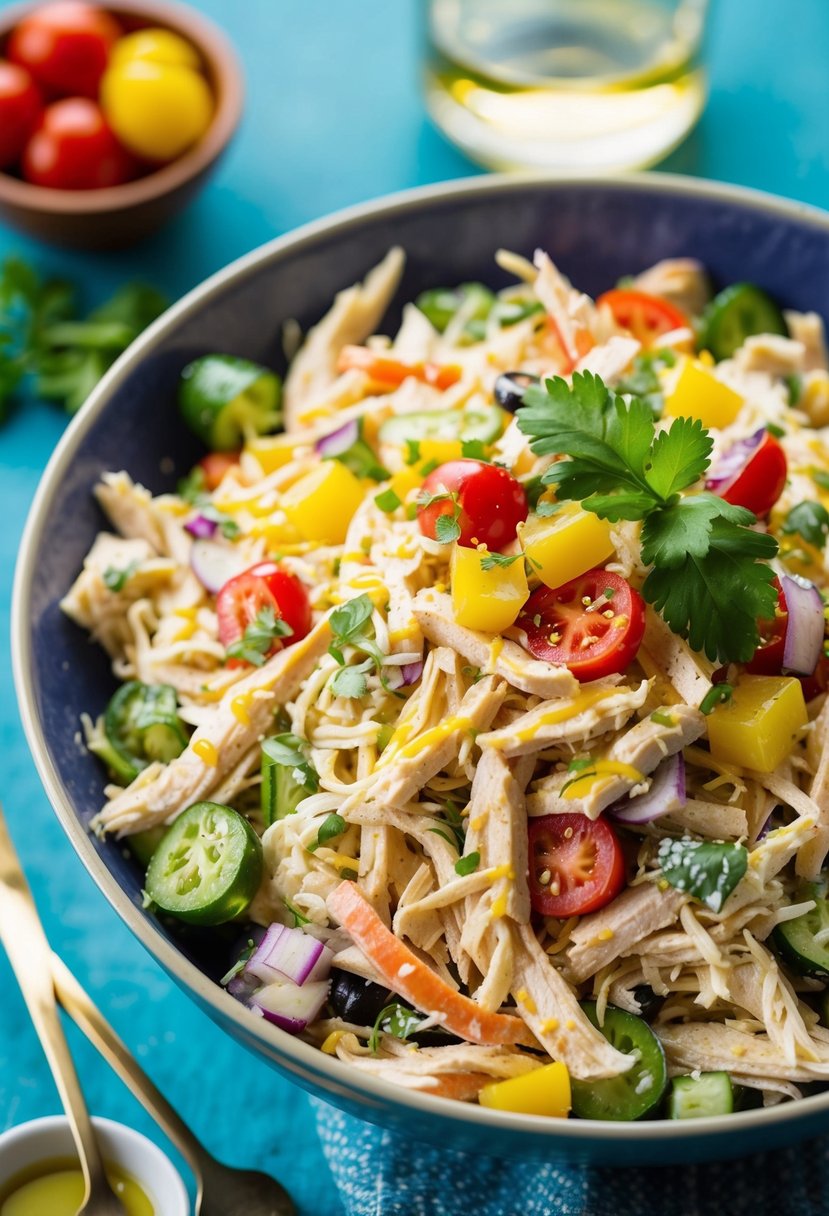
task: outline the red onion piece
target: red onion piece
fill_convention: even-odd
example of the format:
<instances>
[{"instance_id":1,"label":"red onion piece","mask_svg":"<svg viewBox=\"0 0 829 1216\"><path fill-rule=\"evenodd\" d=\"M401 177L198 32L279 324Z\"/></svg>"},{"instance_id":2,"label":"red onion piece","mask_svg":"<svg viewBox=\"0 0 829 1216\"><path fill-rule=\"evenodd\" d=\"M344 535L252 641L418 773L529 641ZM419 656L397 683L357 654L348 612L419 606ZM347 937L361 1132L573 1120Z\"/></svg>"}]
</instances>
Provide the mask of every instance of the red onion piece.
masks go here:
<instances>
[{"instance_id":1,"label":"red onion piece","mask_svg":"<svg viewBox=\"0 0 829 1216\"><path fill-rule=\"evenodd\" d=\"M418 661L401 666L401 672L403 679L403 686L410 686L415 684L422 676L424 666L423 661Z\"/></svg>"},{"instance_id":2,"label":"red onion piece","mask_svg":"<svg viewBox=\"0 0 829 1216\"><path fill-rule=\"evenodd\" d=\"M217 541L206 539L197 539L192 545L190 557L191 569L208 592L216 594L227 581L242 572L244 564L237 550L231 546Z\"/></svg>"},{"instance_id":3,"label":"red onion piece","mask_svg":"<svg viewBox=\"0 0 829 1216\"><path fill-rule=\"evenodd\" d=\"M641 825L649 823L684 807L687 801L684 763L683 756L679 753L666 759L654 772L649 790L632 798L622 798L608 808L607 812L616 822Z\"/></svg>"},{"instance_id":4,"label":"red onion piece","mask_svg":"<svg viewBox=\"0 0 829 1216\"><path fill-rule=\"evenodd\" d=\"M346 452L360 440L360 430L359 421L355 419L347 422L335 431L317 440L315 447L318 453L324 458L334 458Z\"/></svg>"},{"instance_id":5,"label":"red onion piece","mask_svg":"<svg viewBox=\"0 0 829 1216\"><path fill-rule=\"evenodd\" d=\"M209 539L213 537L217 531L218 525L217 521L208 518L200 514L184 524L184 530L197 539Z\"/></svg>"},{"instance_id":6,"label":"red onion piece","mask_svg":"<svg viewBox=\"0 0 829 1216\"><path fill-rule=\"evenodd\" d=\"M262 942L246 965L246 972L256 977L263 983L283 982L287 979L300 987L306 983L327 979L334 953L320 941L299 929L291 928L275 923L270 926Z\"/></svg>"},{"instance_id":7,"label":"red onion piece","mask_svg":"<svg viewBox=\"0 0 829 1216\"><path fill-rule=\"evenodd\" d=\"M330 984L325 980L299 986L290 982L272 983L258 990L251 999L251 1007L261 1012L266 1019L290 1033L298 1033L317 1017L325 1004Z\"/></svg>"},{"instance_id":8,"label":"red onion piece","mask_svg":"<svg viewBox=\"0 0 829 1216\"><path fill-rule=\"evenodd\" d=\"M744 470L747 464L764 439L766 432L765 428L761 428L752 435L737 441L723 453L709 470L705 482L705 490L721 495L729 487Z\"/></svg>"},{"instance_id":9,"label":"red onion piece","mask_svg":"<svg viewBox=\"0 0 829 1216\"><path fill-rule=\"evenodd\" d=\"M261 982L243 970L231 978L226 985L226 990L231 996L245 1004L249 1003Z\"/></svg>"},{"instance_id":10,"label":"red onion piece","mask_svg":"<svg viewBox=\"0 0 829 1216\"><path fill-rule=\"evenodd\" d=\"M824 639L825 622L823 601L815 585L808 580L797 576L783 575L781 581L788 613L788 620L785 637L783 663L783 670L789 673L806 676L813 673L820 657Z\"/></svg>"}]
</instances>

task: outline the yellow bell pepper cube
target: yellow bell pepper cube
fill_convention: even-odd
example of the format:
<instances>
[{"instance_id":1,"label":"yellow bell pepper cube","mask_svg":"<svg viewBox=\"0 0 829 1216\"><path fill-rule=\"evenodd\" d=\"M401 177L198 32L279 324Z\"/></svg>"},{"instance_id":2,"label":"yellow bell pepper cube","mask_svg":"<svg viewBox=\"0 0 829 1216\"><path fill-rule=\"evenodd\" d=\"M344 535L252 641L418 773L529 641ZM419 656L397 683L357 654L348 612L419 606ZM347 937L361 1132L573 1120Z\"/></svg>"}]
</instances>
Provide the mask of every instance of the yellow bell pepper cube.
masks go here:
<instances>
[{"instance_id":1,"label":"yellow bell pepper cube","mask_svg":"<svg viewBox=\"0 0 829 1216\"><path fill-rule=\"evenodd\" d=\"M543 518L531 516L525 524L519 526L519 537L523 550L533 569L544 584L554 590L587 571L606 562L615 552L608 522L590 512L584 511L577 503L565 503L552 516Z\"/></svg>"},{"instance_id":2,"label":"yellow bell pepper cube","mask_svg":"<svg viewBox=\"0 0 829 1216\"><path fill-rule=\"evenodd\" d=\"M672 390L665 395L665 413L673 417L689 417L700 420L704 427L724 428L734 422L745 402L742 396L716 378L712 372L693 359L688 358L683 361Z\"/></svg>"},{"instance_id":3,"label":"yellow bell pepper cube","mask_svg":"<svg viewBox=\"0 0 829 1216\"><path fill-rule=\"evenodd\" d=\"M420 488L423 482L423 478L419 471L413 466L405 466L392 474L390 481L390 487L397 496L401 502L405 502L412 491Z\"/></svg>"},{"instance_id":4,"label":"yellow bell pepper cube","mask_svg":"<svg viewBox=\"0 0 829 1216\"><path fill-rule=\"evenodd\" d=\"M426 437L419 441L419 453L421 464L432 464L436 461L438 465L451 461L461 459L463 454L461 439L439 439Z\"/></svg>"},{"instance_id":5,"label":"yellow bell pepper cube","mask_svg":"<svg viewBox=\"0 0 829 1216\"><path fill-rule=\"evenodd\" d=\"M514 622L529 596L529 592L523 559L519 558L507 566L496 565L486 570L481 564L487 553L455 544L451 560L451 588L453 611L457 623L468 628L491 634L500 634Z\"/></svg>"},{"instance_id":6,"label":"yellow bell pepper cube","mask_svg":"<svg viewBox=\"0 0 829 1216\"><path fill-rule=\"evenodd\" d=\"M712 755L719 761L767 773L772 772L790 754L799 733L807 724L808 718L801 683L790 677L743 676L738 682L729 701L715 709L707 718L708 736Z\"/></svg>"},{"instance_id":7,"label":"yellow bell pepper cube","mask_svg":"<svg viewBox=\"0 0 829 1216\"><path fill-rule=\"evenodd\" d=\"M290 436L283 434L253 437L246 442L244 450L255 458L266 476L289 463L295 458L295 453L298 446L296 436Z\"/></svg>"},{"instance_id":8,"label":"yellow bell pepper cube","mask_svg":"<svg viewBox=\"0 0 829 1216\"><path fill-rule=\"evenodd\" d=\"M519 1113L552 1117L567 1118L571 1108L571 1092L569 1075L566 1066L560 1062L554 1062L519 1076L486 1085L480 1091L478 1096L479 1104L486 1107Z\"/></svg>"},{"instance_id":9,"label":"yellow bell pepper cube","mask_svg":"<svg viewBox=\"0 0 829 1216\"><path fill-rule=\"evenodd\" d=\"M364 499L364 489L358 478L340 462L332 459L322 461L319 466L299 479L283 495L280 504L303 539L329 545L344 543L351 519Z\"/></svg>"}]
</instances>

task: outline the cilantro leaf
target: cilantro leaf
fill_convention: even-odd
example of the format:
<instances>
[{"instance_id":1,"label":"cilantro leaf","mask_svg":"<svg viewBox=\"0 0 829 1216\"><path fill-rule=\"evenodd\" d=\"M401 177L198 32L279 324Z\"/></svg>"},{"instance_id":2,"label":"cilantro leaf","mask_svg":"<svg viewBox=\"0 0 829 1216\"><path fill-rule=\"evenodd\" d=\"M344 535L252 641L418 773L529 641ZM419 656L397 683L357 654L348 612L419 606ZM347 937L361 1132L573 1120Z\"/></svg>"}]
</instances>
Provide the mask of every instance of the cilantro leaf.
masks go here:
<instances>
[{"instance_id":1,"label":"cilantro leaf","mask_svg":"<svg viewBox=\"0 0 829 1216\"><path fill-rule=\"evenodd\" d=\"M326 817L318 831L317 840L308 847L308 851L314 852L325 845L330 841L344 834L348 826L344 818L334 811Z\"/></svg>"},{"instance_id":2,"label":"cilantro leaf","mask_svg":"<svg viewBox=\"0 0 829 1216\"><path fill-rule=\"evenodd\" d=\"M330 682L331 690L338 696L355 699L363 697L367 691L366 673L374 667L375 663L371 657L359 664L351 666L342 666L333 676Z\"/></svg>"},{"instance_id":3,"label":"cilantro leaf","mask_svg":"<svg viewBox=\"0 0 829 1216\"><path fill-rule=\"evenodd\" d=\"M276 640L294 635L292 627L280 617L276 617L276 610L269 605L262 608L247 626L242 637L227 647L226 653L227 657L240 659L256 667L262 667Z\"/></svg>"},{"instance_id":4,"label":"cilantro leaf","mask_svg":"<svg viewBox=\"0 0 829 1216\"><path fill-rule=\"evenodd\" d=\"M328 651L342 666L344 662L342 647L352 642L361 632L373 614L373 603L366 593L348 601L333 611L330 618L333 639Z\"/></svg>"},{"instance_id":5,"label":"cilantro leaf","mask_svg":"<svg viewBox=\"0 0 829 1216\"><path fill-rule=\"evenodd\" d=\"M661 416L664 405L663 387L657 373L660 367L673 367L676 362L676 356L672 350L667 349L643 352L634 358L630 373L616 384L616 390L619 394L632 395L644 401L652 411L655 417Z\"/></svg>"},{"instance_id":6,"label":"cilantro leaf","mask_svg":"<svg viewBox=\"0 0 829 1216\"><path fill-rule=\"evenodd\" d=\"M699 479L709 465L713 442L699 420L684 417L675 419L669 430L657 434L650 455L650 467L646 475L648 483L663 500L667 500Z\"/></svg>"},{"instance_id":7,"label":"cilantro leaf","mask_svg":"<svg viewBox=\"0 0 829 1216\"><path fill-rule=\"evenodd\" d=\"M445 544L458 540L461 534L461 529L457 518L452 515L443 514L438 516L435 522L435 537L438 543Z\"/></svg>"},{"instance_id":8,"label":"cilantro leaf","mask_svg":"<svg viewBox=\"0 0 829 1216\"><path fill-rule=\"evenodd\" d=\"M477 850L467 855L460 857L456 862L454 868L456 873L460 876L466 876L474 872L478 867L480 863L480 854Z\"/></svg>"},{"instance_id":9,"label":"cilantro leaf","mask_svg":"<svg viewBox=\"0 0 829 1216\"><path fill-rule=\"evenodd\" d=\"M515 561L523 559L524 554L509 555L498 553L487 553L481 556L481 570L488 571L498 567L503 568L507 568L512 565Z\"/></svg>"},{"instance_id":10,"label":"cilantro leaf","mask_svg":"<svg viewBox=\"0 0 829 1216\"><path fill-rule=\"evenodd\" d=\"M261 745L262 753L274 763L291 769L292 778L311 793L316 793L319 788L319 778L315 769L307 759L307 741L289 732L263 739Z\"/></svg>"},{"instance_id":11,"label":"cilantro leaf","mask_svg":"<svg viewBox=\"0 0 829 1216\"><path fill-rule=\"evenodd\" d=\"M540 500L535 507L535 514L540 518L549 518L556 514L561 508L561 504L556 503L548 500Z\"/></svg>"},{"instance_id":12,"label":"cilantro leaf","mask_svg":"<svg viewBox=\"0 0 829 1216\"><path fill-rule=\"evenodd\" d=\"M726 900L746 872L749 854L744 846L730 843L701 841L686 839L662 839L657 854L664 879L675 888L689 893L716 913L720 912Z\"/></svg>"},{"instance_id":13,"label":"cilantro leaf","mask_svg":"<svg viewBox=\"0 0 829 1216\"><path fill-rule=\"evenodd\" d=\"M374 1054L378 1053L380 1033L387 1033L405 1042L418 1029L425 1018L400 1003L392 1003L381 1010L376 1019L368 1043L370 1051Z\"/></svg>"},{"instance_id":14,"label":"cilantro leaf","mask_svg":"<svg viewBox=\"0 0 829 1216\"><path fill-rule=\"evenodd\" d=\"M798 534L808 543L820 549L824 548L829 532L829 513L823 505L818 502L810 500L804 500L793 507L787 514L782 527L783 532L787 534Z\"/></svg>"},{"instance_id":15,"label":"cilantro leaf","mask_svg":"<svg viewBox=\"0 0 829 1216\"><path fill-rule=\"evenodd\" d=\"M139 564L138 560L132 560L125 568L117 568L109 565L104 571L102 577L105 586L110 590L117 593L123 590L127 583L138 568Z\"/></svg>"},{"instance_id":16,"label":"cilantro leaf","mask_svg":"<svg viewBox=\"0 0 829 1216\"><path fill-rule=\"evenodd\" d=\"M756 521L752 513L743 508L732 505L715 495L706 492L681 499L672 505L651 513L642 526L642 555L644 563L669 568L680 566L689 554L700 558L705 556L711 546L711 533L716 520L721 519L731 524L747 528ZM776 549L773 542L767 553L772 557Z\"/></svg>"}]
</instances>

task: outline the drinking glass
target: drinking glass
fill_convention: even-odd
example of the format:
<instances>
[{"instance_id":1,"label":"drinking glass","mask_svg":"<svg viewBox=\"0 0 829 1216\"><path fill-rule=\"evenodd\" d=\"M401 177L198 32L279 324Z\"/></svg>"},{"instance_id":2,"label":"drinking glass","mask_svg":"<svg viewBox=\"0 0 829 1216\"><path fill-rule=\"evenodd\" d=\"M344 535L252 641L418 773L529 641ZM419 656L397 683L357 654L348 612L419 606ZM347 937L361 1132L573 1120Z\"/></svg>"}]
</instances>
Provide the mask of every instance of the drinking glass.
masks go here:
<instances>
[{"instance_id":1,"label":"drinking glass","mask_svg":"<svg viewBox=\"0 0 829 1216\"><path fill-rule=\"evenodd\" d=\"M426 101L431 114L443 132L473 158L493 168L530 168L577 172L605 172L645 166L660 159L683 139L699 116L705 100L705 79L700 53L708 0L424 0L427 10Z\"/></svg>"}]
</instances>

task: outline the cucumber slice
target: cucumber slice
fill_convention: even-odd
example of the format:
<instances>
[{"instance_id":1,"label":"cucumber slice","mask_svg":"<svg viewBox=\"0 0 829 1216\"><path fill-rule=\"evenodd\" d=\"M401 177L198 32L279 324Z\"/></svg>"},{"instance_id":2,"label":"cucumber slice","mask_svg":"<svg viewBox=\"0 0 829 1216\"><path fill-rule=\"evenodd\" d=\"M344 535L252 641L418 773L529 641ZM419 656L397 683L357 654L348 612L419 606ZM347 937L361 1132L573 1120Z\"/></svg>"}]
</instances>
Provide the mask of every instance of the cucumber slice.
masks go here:
<instances>
[{"instance_id":1,"label":"cucumber slice","mask_svg":"<svg viewBox=\"0 0 829 1216\"><path fill-rule=\"evenodd\" d=\"M815 908L794 919L777 925L771 934L771 944L782 961L797 974L829 981L829 940L824 945L817 937L823 931L829 937L829 902L823 897L824 889L820 884L809 884L800 890L799 895L802 899L815 898Z\"/></svg>"},{"instance_id":2,"label":"cucumber slice","mask_svg":"<svg viewBox=\"0 0 829 1216\"><path fill-rule=\"evenodd\" d=\"M276 374L264 367L248 360L229 355L211 354L195 360L182 370L179 391L179 406L187 425L213 451L231 451L239 448L249 432L260 435L272 432L281 422L281 380Z\"/></svg>"},{"instance_id":3,"label":"cucumber slice","mask_svg":"<svg viewBox=\"0 0 829 1216\"><path fill-rule=\"evenodd\" d=\"M599 1081L572 1080L572 1108L574 1116L585 1119L620 1121L633 1121L643 1118L659 1105L667 1087L667 1074L664 1050L659 1040L642 1019L613 1006L606 1007L603 1026L599 1026L595 1002L582 1002L582 1008L589 1019L612 1045L624 1054L635 1054L636 1062L626 1073Z\"/></svg>"},{"instance_id":4,"label":"cucumber slice","mask_svg":"<svg viewBox=\"0 0 829 1216\"><path fill-rule=\"evenodd\" d=\"M468 310L468 331L474 322L484 323L495 302L495 297L491 290L479 282L462 283L456 290L441 288L427 290L419 295L415 303L439 333L443 333L455 315L462 306ZM474 333L470 331L469 336L474 338Z\"/></svg>"},{"instance_id":5,"label":"cucumber slice","mask_svg":"<svg viewBox=\"0 0 829 1216\"><path fill-rule=\"evenodd\" d=\"M493 443L503 431L506 419L504 411L498 405L491 405L450 411L442 410L417 412L395 416L386 420L379 429L380 442L404 447L409 440L417 442L427 439L446 441L457 440L479 440L484 443Z\"/></svg>"},{"instance_id":6,"label":"cucumber slice","mask_svg":"<svg viewBox=\"0 0 829 1216\"><path fill-rule=\"evenodd\" d=\"M730 1076L722 1071L700 1073L696 1076L681 1076L673 1078L668 1104L668 1114L670 1119L688 1119L728 1114L734 1111L734 1093Z\"/></svg>"},{"instance_id":7,"label":"cucumber slice","mask_svg":"<svg viewBox=\"0 0 829 1216\"><path fill-rule=\"evenodd\" d=\"M300 801L317 791L319 787L317 773L306 759L307 747L306 741L288 732L263 740L261 763L261 807L266 827L295 812Z\"/></svg>"},{"instance_id":8,"label":"cucumber slice","mask_svg":"<svg viewBox=\"0 0 829 1216\"><path fill-rule=\"evenodd\" d=\"M760 288L750 283L737 283L728 287L718 294L706 307L701 320L698 336L698 348L708 349L717 361L730 357L749 336L766 333L788 335L788 328L779 306Z\"/></svg>"}]
</instances>

